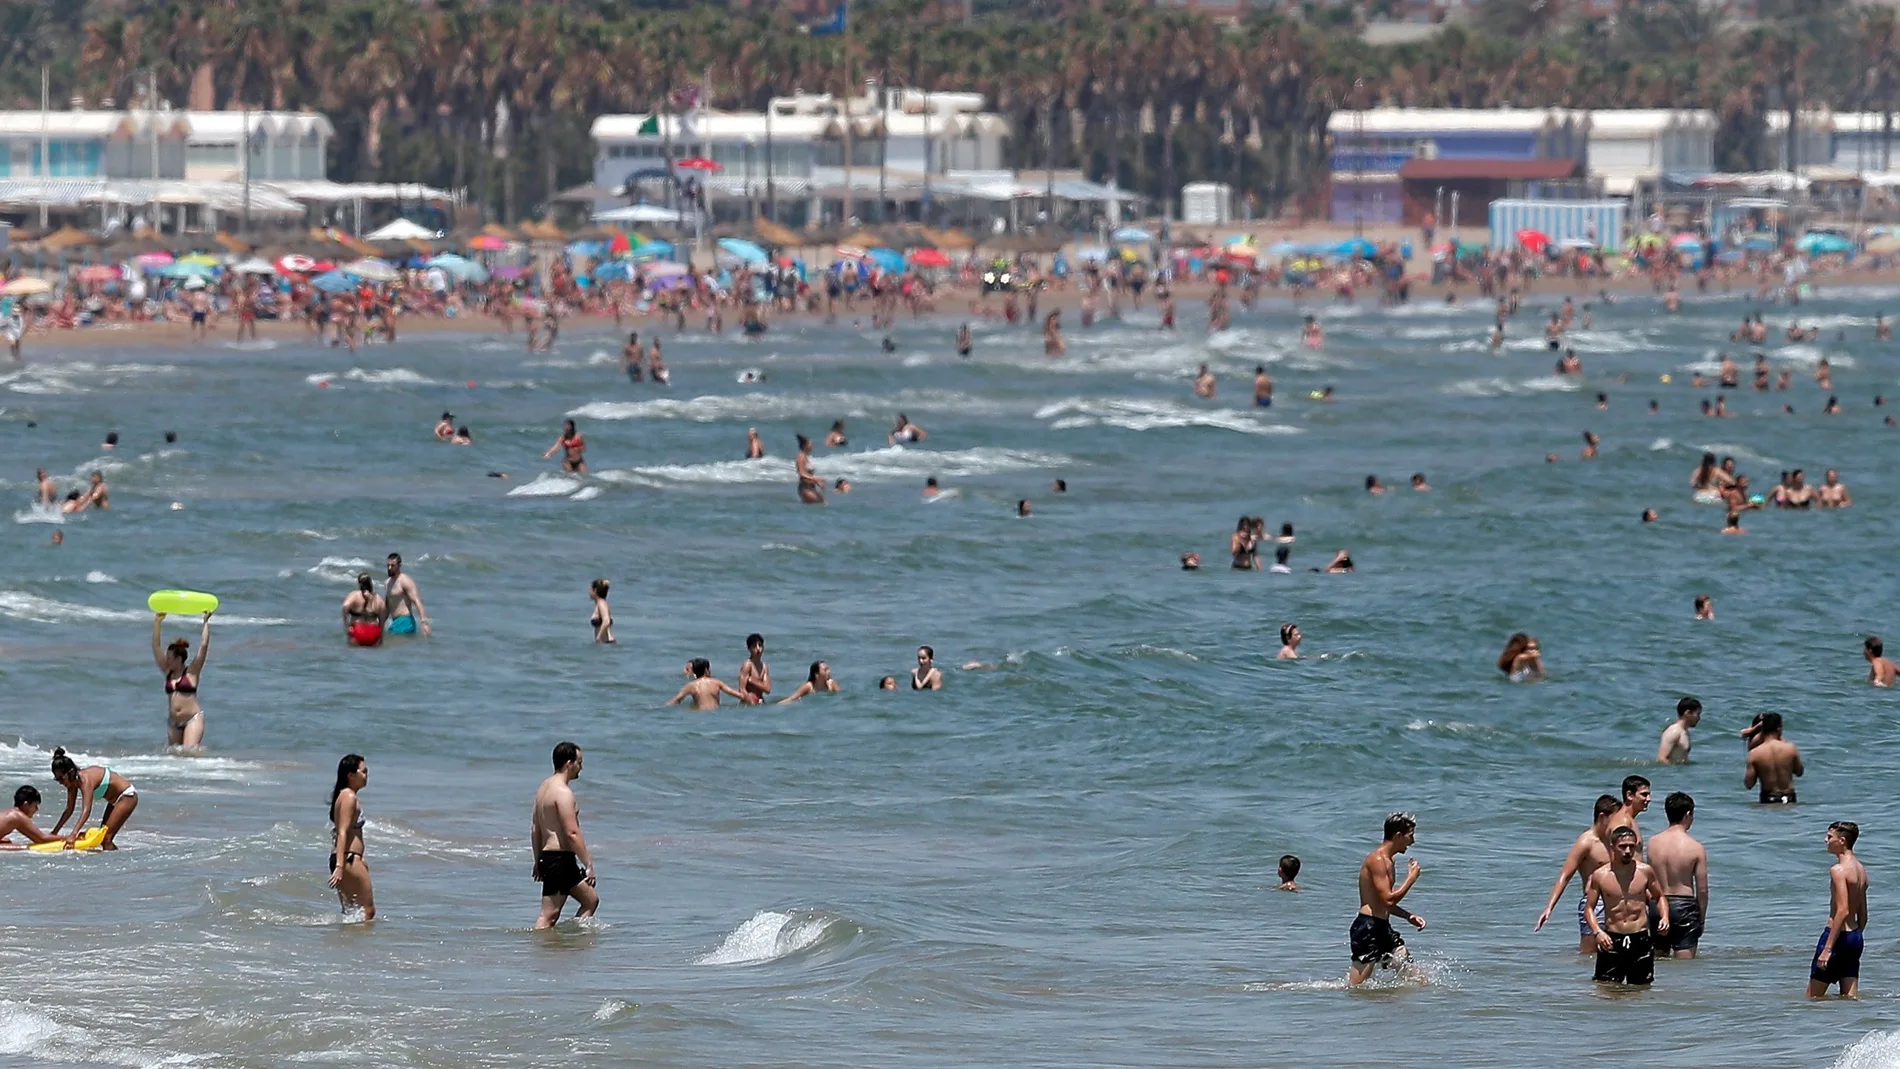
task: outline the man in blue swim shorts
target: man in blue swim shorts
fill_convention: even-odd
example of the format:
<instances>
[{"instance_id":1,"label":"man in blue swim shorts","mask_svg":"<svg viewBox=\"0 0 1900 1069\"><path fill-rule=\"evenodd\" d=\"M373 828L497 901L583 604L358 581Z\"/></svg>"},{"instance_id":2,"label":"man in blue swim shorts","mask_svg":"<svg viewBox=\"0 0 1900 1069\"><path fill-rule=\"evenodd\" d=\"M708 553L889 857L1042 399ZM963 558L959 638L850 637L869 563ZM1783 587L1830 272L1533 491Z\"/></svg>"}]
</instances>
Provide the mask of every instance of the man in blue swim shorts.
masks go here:
<instances>
[{"instance_id":1,"label":"man in blue swim shorts","mask_svg":"<svg viewBox=\"0 0 1900 1069\"><path fill-rule=\"evenodd\" d=\"M1812 962L1807 992L1808 997L1824 997L1835 984L1843 998L1858 998L1858 975L1863 946L1863 931L1866 923L1868 878L1864 867L1852 851L1858 837L1858 825L1852 822L1839 821L1829 825L1825 839L1826 847L1837 859L1830 869L1830 916L1828 925L1820 936Z\"/></svg>"},{"instance_id":2,"label":"man in blue swim shorts","mask_svg":"<svg viewBox=\"0 0 1900 1069\"><path fill-rule=\"evenodd\" d=\"M402 572L402 560L399 554L391 553L387 559L388 580L384 596L384 613L385 633L391 635L415 635L419 624L421 633L426 636L431 633L430 624L417 587L413 580Z\"/></svg>"}]
</instances>

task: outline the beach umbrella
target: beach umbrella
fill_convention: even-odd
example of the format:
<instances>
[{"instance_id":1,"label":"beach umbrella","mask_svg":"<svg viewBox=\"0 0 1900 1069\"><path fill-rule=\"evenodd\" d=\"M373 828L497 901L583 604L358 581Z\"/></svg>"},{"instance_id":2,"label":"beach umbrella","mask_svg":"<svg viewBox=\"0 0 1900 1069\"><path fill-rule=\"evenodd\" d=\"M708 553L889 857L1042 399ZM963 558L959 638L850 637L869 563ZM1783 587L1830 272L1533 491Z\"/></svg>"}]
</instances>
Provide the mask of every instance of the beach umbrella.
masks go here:
<instances>
[{"instance_id":1,"label":"beach umbrella","mask_svg":"<svg viewBox=\"0 0 1900 1069\"><path fill-rule=\"evenodd\" d=\"M468 248L479 251L500 251L506 249L510 243L509 239L494 234L480 234L470 239L467 244Z\"/></svg>"},{"instance_id":2,"label":"beach umbrella","mask_svg":"<svg viewBox=\"0 0 1900 1069\"><path fill-rule=\"evenodd\" d=\"M670 242L658 239L651 239L641 242L635 251L636 255L644 255L656 257L671 256L675 251L675 246Z\"/></svg>"},{"instance_id":3,"label":"beach umbrella","mask_svg":"<svg viewBox=\"0 0 1900 1069\"><path fill-rule=\"evenodd\" d=\"M1267 254L1276 258L1283 258L1295 255L1298 251L1298 246L1289 241L1282 240L1268 247Z\"/></svg>"},{"instance_id":4,"label":"beach umbrella","mask_svg":"<svg viewBox=\"0 0 1900 1069\"><path fill-rule=\"evenodd\" d=\"M1135 226L1123 226L1112 232L1111 237L1115 242L1136 243L1147 243L1154 240L1154 235L1148 230Z\"/></svg>"},{"instance_id":5,"label":"beach umbrella","mask_svg":"<svg viewBox=\"0 0 1900 1069\"><path fill-rule=\"evenodd\" d=\"M116 281L122 277L121 271L118 267L110 265L93 265L80 268L73 276L76 281L87 283L96 283Z\"/></svg>"},{"instance_id":6,"label":"beach umbrella","mask_svg":"<svg viewBox=\"0 0 1900 1069\"><path fill-rule=\"evenodd\" d=\"M710 159L702 157L691 157L674 161L674 166L679 169L713 173L724 169L722 165Z\"/></svg>"},{"instance_id":7,"label":"beach umbrella","mask_svg":"<svg viewBox=\"0 0 1900 1069\"><path fill-rule=\"evenodd\" d=\"M868 256L868 252L864 247L848 244L842 244L834 247L834 255L841 259L862 259Z\"/></svg>"},{"instance_id":8,"label":"beach umbrella","mask_svg":"<svg viewBox=\"0 0 1900 1069\"><path fill-rule=\"evenodd\" d=\"M363 240L373 242L432 240L437 236L435 232L427 229L405 218L400 218L363 236Z\"/></svg>"},{"instance_id":9,"label":"beach umbrella","mask_svg":"<svg viewBox=\"0 0 1900 1069\"><path fill-rule=\"evenodd\" d=\"M615 232L609 242L608 248L610 256L619 257L629 254L633 248L633 241L626 232Z\"/></svg>"},{"instance_id":10,"label":"beach umbrella","mask_svg":"<svg viewBox=\"0 0 1900 1069\"><path fill-rule=\"evenodd\" d=\"M888 272L901 273L904 269L905 264L903 255L895 250L887 247L881 247L868 250L868 259L878 267Z\"/></svg>"},{"instance_id":11,"label":"beach umbrella","mask_svg":"<svg viewBox=\"0 0 1900 1069\"><path fill-rule=\"evenodd\" d=\"M1550 243L1550 236L1538 230L1526 228L1518 230L1515 236L1519 245L1533 253L1542 252Z\"/></svg>"},{"instance_id":12,"label":"beach umbrella","mask_svg":"<svg viewBox=\"0 0 1900 1069\"><path fill-rule=\"evenodd\" d=\"M184 279L180 287L185 290L192 291L204 289L208 284L203 276L192 276Z\"/></svg>"},{"instance_id":13,"label":"beach umbrella","mask_svg":"<svg viewBox=\"0 0 1900 1069\"><path fill-rule=\"evenodd\" d=\"M427 260L425 266L442 270L459 281L469 281L482 282L488 279L488 271L481 265L458 255L445 253Z\"/></svg>"},{"instance_id":14,"label":"beach umbrella","mask_svg":"<svg viewBox=\"0 0 1900 1069\"><path fill-rule=\"evenodd\" d=\"M505 280L514 280L523 276L528 272L526 267L515 265L499 267L492 272L493 277Z\"/></svg>"},{"instance_id":15,"label":"beach umbrella","mask_svg":"<svg viewBox=\"0 0 1900 1069\"><path fill-rule=\"evenodd\" d=\"M133 257L132 263L143 271L149 272L172 263L174 259L171 253L161 250L142 253Z\"/></svg>"},{"instance_id":16,"label":"beach umbrella","mask_svg":"<svg viewBox=\"0 0 1900 1069\"><path fill-rule=\"evenodd\" d=\"M376 282L389 282L400 278L400 272L386 261L376 258L364 258L352 262L343 266L341 270L345 273L367 281Z\"/></svg>"},{"instance_id":17,"label":"beach umbrella","mask_svg":"<svg viewBox=\"0 0 1900 1069\"><path fill-rule=\"evenodd\" d=\"M1597 243L1585 238L1571 237L1563 239L1559 244L1561 248L1579 250L1594 249Z\"/></svg>"},{"instance_id":18,"label":"beach umbrella","mask_svg":"<svg viewBox=\"0 0 1900 1069\"><path fill-rule=\"evenodd\" d=\"M650 279L667 277L684 276L688 274L688 269L686 265L671 261L657 261L648 265L643 269L646 277Z\"/></svg>"},{"instance_id":19,"label":"beach umbrella","mask_svg":"<svg viewBox=\"0 0 1900 1069\"><path fill-rule=\"evenodd\" d=\"M187 259L178 261L161 269L157 273L163 277L172 279L209 278L215 273L212 267L201 262Z\"/></svg>"},{"instance_id":20,"label":"beach umbrella","mask_svg":"<svg viewBox=\"0 0 1900 1069\"><path fill-rule=\"evenodd\" d=\"M10 281L0 288L0 295L9 296L29 296L48 293L53 289L52 284L46 280L30 276L23 276Z\"/></svg>"},{"instance_id":21,"label":"beach umbrella","mask_svg":"<svg viewBox=\"0 0 1900 1069\"><path fill-rule=\"evenodd\" d=\"M251 258L231 266L231 271L238 274L257 275L265 275L277 273L275 267L269 262L260 258Z\"/></svg>"},{"instance_id":22,"label":"beach umbrella","mask_svg":"<svg viewBox=\"0 0 1900 1069\"><path fill-rule=\"evenodd\" d=\"M1761 233L1750 233L1743 238L1741 244L1744 249L1751 251L1763 252L1772 251L1777 247L1778 243L1772 235Z\"/></svg>"},{"instance_id":23,"label":"beach umbrella","mask_svg":"<svg viewBox=\"0 0 1900 1069\"><path fill-rule=\"evenodd\" d=\"M607 251L607 243L600 241L591 241L583 240L569 243L566 248L566 253L571 257L598 260L604 257Z\"/></svg>"},{"instance_id":24,"label":"beach umbrella","mask_svg":"<svg viewBox=\"0 0 1900 1069\"><path fill-rule=\"evenodd\" d=\"M1079 247L1074 253L1074 259L1081 263L1094 262L1098 263L1106 261L1108 257L1108 252L1104 247L1097 245Z\"/></svg>"},{"instance_id":25,"label":"beach umbrella","mask_svg":"<svg viewBox=\"0 0 1900 1069\"><path fill-rule=\"evenodd\" d=\"M177 262L183 264L194 264L214 268L218 266L220 261L217 257L207 253L193 253L179 258Z\"/></svg>"},{"instance_id":26,"label":"beach umbrella","mask_svg":"<svg viewBox=\"0 0 1900 1069\"><path fill-rule=\"evenodd\" d=\"M1703 243L1699 237L1692 233L1679 233L1669 239L1670 246L1674 248L1690 248L1699 249L1703 248Z\"/></svg>"},{"instance_id":27,"label":"beach umbrella","mask_svg":"<svg viewBox=\"0 0 1900 1069\"><path fill-rule=\"evenodd\" d=\"M1853 251L1853 243L1841 235L1818 231L1813 231L1802 235L1795 244L1798 250L1809 255L1845 254Z\"/></svg>"},{"instance_id":28,"label":"beach umbrella","mask_svg":"<svg viewBox=\"0 0 1900 1069\"><path fill-rule=\"evenodd\" d=\"M630 265L623 261L612 261L598 266L593 273L594 279L598 282L624 281L633 279L635 273L634 268Z\"/></svg>"},{"instance_id":29,"label":"beach umbrella","mask_svg":"<svg viewBox=\"0 0 1900 1069\"><path fill-rule=\"evenodd\" d=\"M1866 246L1866 251L1871 254L1880 255L1891 255L1900 251L1900 235L1887 235L1874 238Z\"/></svg>"},{"instance_id":30,"label":"beach umbrella","mask_svg":"<svg viewBox=\"0 0 1900 1069\"><path fill-rule=\"evenodd\" d=\"M1369 258L1376 254L1377 248L1371 241L1362 237L1355 237L1341 242L1331 247L1328 252L1333 255L1352 258Z\"/></svg>"},{"instance_id":31,"label":"beach umbrella","mask_svg":"<svg viewBox=\"0 0 1900 1069\"><path fill-rule=\"evenodd\" d=\"M769 258L763 248L754 242L743 239L727 237L719 239L717 246L743 264L764 264L769 262Z\"/></svg>"},{"instance_id":32,"label":"beach umbrella","mask_svg":"<svg viewBox=\"0 0 1900 1069\"><path fill-rule=\"evenodd\" d=\"M928 247L922 247L912 251L910 255L910 262L913 266L923 268L946 268L951 266L950 258L940 250Z\"/></svg>"},{"instance_id":33,"label":"beach umbrella","mask_svg":"<svg viewBox=\"0 0 1900 1069\"><path fill-rule=\"evenodd\" d=\"M656 291L678 288L683 288L691 285L691 280L687 275L680 274L654 278L649 278L646 284L648 289Z\"/></svg>"},{"instance_id":34,"label":"beach umbrella","mask_svg":"<svg viewBox=\"0 0 1900 1069\"><path fill-rule=\"evenodd\" d=\"M317 269L317 261L307 256L299 254L289 254L281 257L275 262L275 266L280 273L287 274L305 274Z\"/></svg>"},{"instance_id":35,"label":"beach umbrella","mask_svg":"<svg viewBox=\"0 0 1900 1069\"><path fill-rule=\"evenodd\" d=\"M314 276L310 281L312 287L322 292L334 294L348 292L354 288L354 282L340 272L334 271L330 271Z\"/></svg>"}]
</instances>

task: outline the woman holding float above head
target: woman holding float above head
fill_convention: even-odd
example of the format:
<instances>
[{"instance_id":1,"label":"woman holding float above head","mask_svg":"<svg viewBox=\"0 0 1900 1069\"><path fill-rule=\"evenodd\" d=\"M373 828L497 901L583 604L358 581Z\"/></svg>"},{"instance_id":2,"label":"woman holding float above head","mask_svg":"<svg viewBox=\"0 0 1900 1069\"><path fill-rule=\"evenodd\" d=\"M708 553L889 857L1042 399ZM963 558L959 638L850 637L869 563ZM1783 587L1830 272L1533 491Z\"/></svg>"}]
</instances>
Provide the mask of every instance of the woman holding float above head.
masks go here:
<instances>
[{"instance_id":1,"label":"woman holding float above head","mask_svg":"<svg viewBox=\"0 0 1900 1069\"><path fill-rule=\"evenodd\" d=\"M116 850L115 837L136 808L138 800L136 787L124 777L101 765L79 768L62 747L56 748L51 758L51 771L54 779L67 789L66 807L51 831L57 837L79 801L83 798L83 806L71 831L63 837L69 845L80 837L91 815L95 803L103 803L102 826L105 832L100 849Z\"/></svg>"},{"instance_id":2,"label":"woman holding float above head","mask_svg":"<svg viewBox=\"0 0 1900 1069\"><path fill-rule=\"evenodd\" d=\"M164 690L168 706L168 745L190 749L202 746L204 730L204 713L197 696L208 653L208 643L212 611L205 611L196 659L190 659L190 642L182 637L165 646L163 640L162 625L167 613L155 612L152 639L152 649L155 661L164 676Z\"/></svg>"}]
</instances>

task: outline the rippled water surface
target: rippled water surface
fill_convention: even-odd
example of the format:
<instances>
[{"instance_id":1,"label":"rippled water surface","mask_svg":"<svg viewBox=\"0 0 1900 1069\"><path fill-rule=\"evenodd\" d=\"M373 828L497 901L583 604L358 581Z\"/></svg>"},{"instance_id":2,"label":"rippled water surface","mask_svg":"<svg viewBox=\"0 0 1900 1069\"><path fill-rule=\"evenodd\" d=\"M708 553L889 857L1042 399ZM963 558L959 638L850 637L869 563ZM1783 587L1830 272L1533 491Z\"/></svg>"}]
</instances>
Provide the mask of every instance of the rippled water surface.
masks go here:
<instances>
[{"instance_id":1,"label":"rippled water surface","mask_svg":"<svg viewBox=\"0 0 1900 1069\"><path fill-rule=\"evenodd\" d=\"M1802 306L1821 342L1767 347L1796 389L1731 390L1732 420L1702 419L1687 380L1748 306L1712 297L1671 318L1632 296L1576 336L1586 380L1557 380L1535 327L1556 297L1533 296L1504 353L1488 352L1485 309L1328 307L1325 351L1295 347L1299 310L1264 306L1217 336L1161 334L1152 311L1070 336L1070 356L1047 362L1033 333L979 326L974 360L952 356L953 318L899 325L895 355L848 325L781 324L764 343L666 334L672 388L627 384L605 327L570 329L556 353L524 357L515 338L416 334L355 356L300 342L189 351L120 346L0 371L0 672L0 782L51 784L47 755L61 744L127 774L143 800L115 856L2 856L0 1065L410 1066L1311 1065L1545 1066L1551 1064L1900 1066L1887 894L1896 872L1895 696L1864 685L1860 636L1894 631L1895 430L1873 396L1900 398L1900 357L1870 336L1881 293L1843 292ZM1603 993L1575 953L1570 895L1545 933L1530 928L1594 797L1643 767L1684 692L1708 705L1690 767L1650 771L1658 792L1693 792L1716 888L1701 960L1659 963L1653 991ZM1422 980L1343 991L1355 869L1391 809L1418 812ZM579 796L605 902L598 925L534 934L527 803L561 737L587 750ZM173 585L224 597L202 693L210 728L205 756L167 755L144 596ZM1858 819L1874 889L1861 1004L1810 1004L1800 996L1827 901L1823 826ZM1689 473L1704 447L1733 456L1764 490L1784 467L1839 468L1858 504L1843 513L1751 513L1740 539L1689 497ZM325 799L338 755L369 755L367 848L382 917L344 925L324 881ZM793 705L697 714L661 706L695 655L732 680L749 631L765 633L779 695L825 658L846 692ZM433 640L345 649L336 613L351 574L403 552L437 626ZM1773 708L1810 760L1799 807L1764 811L1742 790L1739 727ZM1229 571L1225 537L1243 512L1296 525L1292 576ZM844 418L852 441L815 462L857 488L818 510L795 502L791 440ZM115 507L54 526L26 506L40 464L70 481L106 470ZM1542 639L1551 679L1511 686L1490 663L1514 629ZM944 693L877 692L878 675L903 675L922 642L951 670ZM581 422L593 474L573 480L539 459L567 415ZM591 645L586 582L612 578L620 645ZM435 444L429 430L444 407L476 432L471 449ZM899 410L930 431L921 446L890 448L882 433ZM1844 412L1827 418L1811 369L1830 359ZM1284 852L1305 858L1299 895L1270 891ZM1283 621L1305 631L1304 661L1273 661ZM1202 361L1222 377L1218 401L1197 401L1188 384ZM1280 403L1253 408L1246 380L1264 362ZM1346 546L1357 575L1308 573ZM742 461L746 428L758 428L771 456ZM1718 621L1691 621L1694 594L1714 596ZM1585 428L1603 436L1601 459L1578 462Z\"/></svg>"}]
</instances>

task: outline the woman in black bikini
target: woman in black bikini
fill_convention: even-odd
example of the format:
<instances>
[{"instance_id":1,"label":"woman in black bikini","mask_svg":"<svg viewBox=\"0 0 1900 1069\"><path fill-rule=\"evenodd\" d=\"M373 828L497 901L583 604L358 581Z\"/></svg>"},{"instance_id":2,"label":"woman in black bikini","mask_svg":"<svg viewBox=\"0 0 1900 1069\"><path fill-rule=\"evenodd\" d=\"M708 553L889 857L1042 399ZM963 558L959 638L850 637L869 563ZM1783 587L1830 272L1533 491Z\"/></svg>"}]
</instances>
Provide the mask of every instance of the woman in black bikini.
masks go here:
<instances>
[{"instance_id":1,"label":"woman in black bikini","mask_svg":"<svg viewBox=\"0 0 1900 1069\"><path fill-rule=\"evenodd\" d=\"M806 504L825 504L821 481L811 466L812 441L803 434L796 435L798 451L795 461L799 499Z\"/></svg>"},{"instance_id":2,"label":"woman in black bikini","mask_svg":"<svg viewBox=\"0 0 1900 1069\"><path fill-rule=\"evenodd\" d=\"M180 637L167 647L163 646L162 625L166 613L155 614L152 644L155 661L164 676L164 689L168 703L168 745L191 749L201 747L204 731L204 714L197 695L208 653L211 612L204 615L197 657L187 663L190 642Z\"/></svg>"},{"instance_id":3,"label":"woman in black bikini","mask_svg":"<svg viewBox=\"0 0 1900 1069\"><path fill-rule=\"evenodd\" d=\"M363 830L367 818L360 804L359 792L366 786L368 777L367 764L363 756L353 753L344 756L339 763L329 813L335 832L329 863L328 885L337 890L341 908L346 912L360 907L365 921L374 919L376 913L370 876L364 856Z\"/></svg>"},{"instance_id":4,"label":"woman in black bikini","mask_svg":"<svg viewBox=\"0 0 1900 1069\"><path fill-rule=\"evenodd\" d=\"M607 599L610 588L610 581L604 578L598 578L591 582L590 594L593 604L593 614L589 621L594 630L595 643L614 644L616 640L613 635L613 615Z\"/></svg>"}]
</instances>

